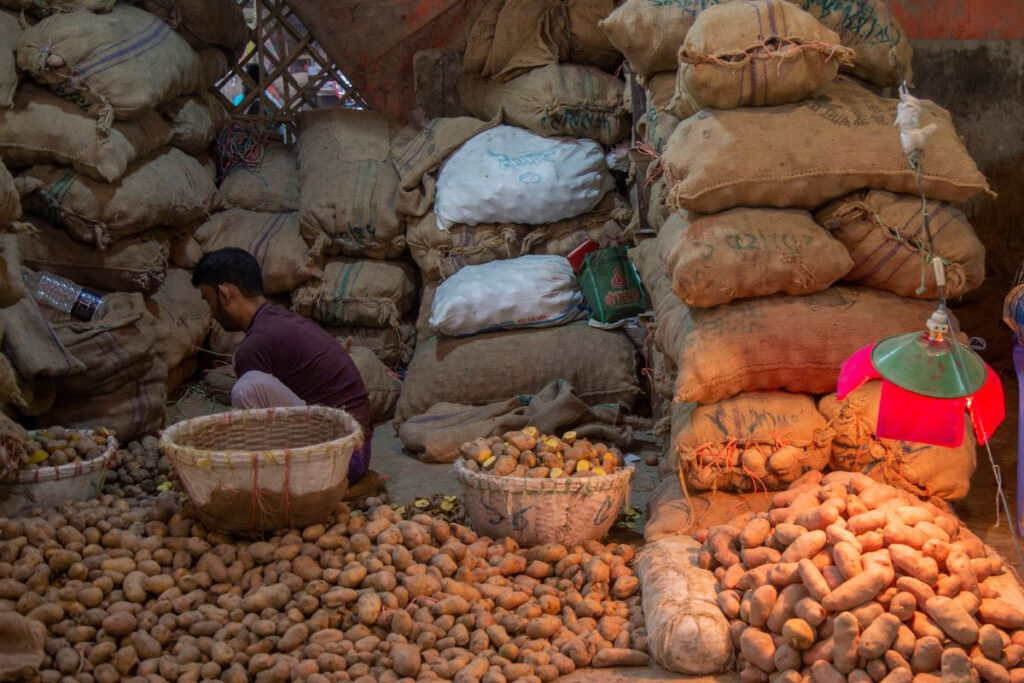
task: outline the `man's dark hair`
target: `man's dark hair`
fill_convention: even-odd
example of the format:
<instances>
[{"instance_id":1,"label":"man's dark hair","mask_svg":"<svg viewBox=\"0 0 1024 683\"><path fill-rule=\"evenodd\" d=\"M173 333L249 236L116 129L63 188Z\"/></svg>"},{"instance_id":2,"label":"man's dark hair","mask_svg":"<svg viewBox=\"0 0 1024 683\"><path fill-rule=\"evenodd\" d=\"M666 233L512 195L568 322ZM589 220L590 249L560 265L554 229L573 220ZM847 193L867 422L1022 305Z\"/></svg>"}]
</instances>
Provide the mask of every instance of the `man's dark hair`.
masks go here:
<instances>
[{"instance_id":1,"label":"man's dark hair","mask_svg":"<svg viewBox=\"0 0 1024 683\"><path fill-rule=\"evenodd\" d=\"M204 254L195 267L192 277L192 286L197 287L204 285L215 287L221 284L231 284L236 286L243 295L249 298L264 295L261 266L250 253L240 248L230 247L217 250Z\"/></svg>"}]
</instances>

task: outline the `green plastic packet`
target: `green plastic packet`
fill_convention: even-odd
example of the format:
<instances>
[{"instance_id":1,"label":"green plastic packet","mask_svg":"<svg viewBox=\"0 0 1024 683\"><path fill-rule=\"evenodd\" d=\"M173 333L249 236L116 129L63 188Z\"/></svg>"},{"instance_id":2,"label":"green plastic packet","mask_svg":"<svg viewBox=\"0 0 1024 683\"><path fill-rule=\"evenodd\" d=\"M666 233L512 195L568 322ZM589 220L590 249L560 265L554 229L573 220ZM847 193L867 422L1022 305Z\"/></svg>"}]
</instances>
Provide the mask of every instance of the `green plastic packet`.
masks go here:
<instances>
[{"instance_id":1,"label":"green plastic packet","mask_svg":"<svg viewBox=\"0 0 1024 683\"><path fill-rule=\"evenodd\" d=\"M586 255L577 279L591 312L589 319L602 325L610 325L627 318L636 316L646 311L647 307L646 299L639 275L627 255L626 246L613 246L594 251Z\"/></svg>"}]
</instances>

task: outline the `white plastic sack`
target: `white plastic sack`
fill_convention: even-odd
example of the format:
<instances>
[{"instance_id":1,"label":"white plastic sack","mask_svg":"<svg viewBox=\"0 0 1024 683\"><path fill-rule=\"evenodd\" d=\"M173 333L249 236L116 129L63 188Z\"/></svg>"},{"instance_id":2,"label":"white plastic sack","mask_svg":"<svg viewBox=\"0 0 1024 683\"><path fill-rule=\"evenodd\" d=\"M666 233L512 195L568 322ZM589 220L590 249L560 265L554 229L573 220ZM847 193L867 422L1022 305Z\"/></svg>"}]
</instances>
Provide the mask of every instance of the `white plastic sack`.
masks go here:
<instances>
[{"instance_id":1,"label":"white plastic sack","mask_svg":"<svg viewBox=\"0 0 1024 683\"><path fill-rule=\"evenodd\" d=\"M570 322L586 315L586 303L569 262L565 257L556 255L528 255L517 258L464 267L437 287L428 324L438 333L450 336L462 336L485 332L531 327L546 327Z\"/></svg>"},{"instance_id":2,"label":"white plastic sack","mask_svg":"<svg viewBox=\"0 0 1024 683\"><path fill-rule=\"evenodd\" d=\"M437 184L435 211L439 227L447 229L456 224L505 223L541 224L576 216L591 211L614 185L606 166L604 151L600 144L589 139L546 138L523 129L503 125L480 133L467 142L443 164Z\"/></svg>"}]
</instances>

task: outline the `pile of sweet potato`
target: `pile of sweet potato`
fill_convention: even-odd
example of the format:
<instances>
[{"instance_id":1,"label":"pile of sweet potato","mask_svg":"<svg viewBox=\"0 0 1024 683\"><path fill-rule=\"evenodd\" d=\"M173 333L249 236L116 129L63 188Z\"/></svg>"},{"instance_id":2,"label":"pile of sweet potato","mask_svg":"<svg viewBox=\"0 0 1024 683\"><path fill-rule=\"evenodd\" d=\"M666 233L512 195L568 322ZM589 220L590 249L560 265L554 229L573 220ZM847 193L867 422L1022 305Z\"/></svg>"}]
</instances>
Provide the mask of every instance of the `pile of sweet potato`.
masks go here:
<instances>
[{"instance_id":1,"label":"pile of sweet potato","mask_svg":"<svg viewBox=\"0 0 1024 683\"><path fill-rule=\"evenodd\" d=\"M738 653L737 663L743 681L799 682L809 675L814 682L978 680L997 682L1024 681L1024 611L1001 596L1007 578L993 579L1003 571L1002 561L950 513L911 495L857 473L808 473L789 489L775 494L769 512L749 515L702 532L701 566L713 570L719 584L718 603L730 623L730 634Z\"/></svg>"}]
</instances>

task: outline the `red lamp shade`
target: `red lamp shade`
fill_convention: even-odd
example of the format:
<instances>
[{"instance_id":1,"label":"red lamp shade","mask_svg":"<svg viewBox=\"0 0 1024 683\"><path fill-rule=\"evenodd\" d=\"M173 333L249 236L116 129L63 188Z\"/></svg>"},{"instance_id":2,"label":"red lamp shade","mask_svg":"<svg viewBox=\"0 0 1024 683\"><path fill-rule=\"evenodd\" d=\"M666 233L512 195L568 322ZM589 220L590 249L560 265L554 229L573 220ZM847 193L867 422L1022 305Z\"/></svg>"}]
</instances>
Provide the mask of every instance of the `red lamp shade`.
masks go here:
<instances>
[{"instance_id":1,"label":"red lamp shade","mask_svg":"<svg viewBox=\"0 0 1024 683\"><path fill-rule=\"evenodd\" d=\"M841 400L869 380L883 380L876 433L879 437L909 441L953 448L961 444L964 437L964 410L969 413L979 444L985 444L1005 417L1004 397L1000 379L986 363L986 380L981 389L969 396L949 399L933 398L909 391L883 378L872 362L873 344L860 349L846 360L841 368L837 385L837 398Z\"/></svg>"}]
</instances>

